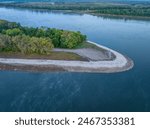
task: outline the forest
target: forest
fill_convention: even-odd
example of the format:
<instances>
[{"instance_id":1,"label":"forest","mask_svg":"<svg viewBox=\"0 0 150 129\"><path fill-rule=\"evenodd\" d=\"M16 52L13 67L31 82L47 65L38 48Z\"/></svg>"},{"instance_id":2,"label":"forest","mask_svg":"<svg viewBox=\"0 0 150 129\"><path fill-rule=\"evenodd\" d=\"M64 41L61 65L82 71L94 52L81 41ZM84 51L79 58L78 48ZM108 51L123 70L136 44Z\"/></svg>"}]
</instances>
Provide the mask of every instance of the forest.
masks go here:
<instances>
[{"instance_id":1,"label":"forest","mask_svg":"<svg viewBox=\"0 0 150 129\"><path fill-rule=\"evenodd\" d=\"M50 52L54 47L59 48L70 48L68 49L74 48L81 44L82 43L86 40L86 36L81 34L80 32L76 32L64 30L61 30L53 28L46 28L42 27L40 28L24 27L19 24L19 23L4 21L6 20L0 20L0 52L20 52L24 54L30 54L34 53L41 54L49 54Z\"/></svg>"},{"instance_id":2,"label":"forest","mask_svg":"<svg viewBox=\"0 0 150 129\"><path fill-rule=\"evenodd\" d=\"M60 3L42 2L31 2L26 3L0 3L0 6L10 7L14 7L25 8L32 9L49 10L55 10L72 11L86 13L99 14L97 15L104 14L115 15L119 16L120 15L125 16L129 16L138 17L136 16L143 17L150 17L150 3L135 3L137 2L131 3L93 3Z\"/></svg>"}]
</instances>

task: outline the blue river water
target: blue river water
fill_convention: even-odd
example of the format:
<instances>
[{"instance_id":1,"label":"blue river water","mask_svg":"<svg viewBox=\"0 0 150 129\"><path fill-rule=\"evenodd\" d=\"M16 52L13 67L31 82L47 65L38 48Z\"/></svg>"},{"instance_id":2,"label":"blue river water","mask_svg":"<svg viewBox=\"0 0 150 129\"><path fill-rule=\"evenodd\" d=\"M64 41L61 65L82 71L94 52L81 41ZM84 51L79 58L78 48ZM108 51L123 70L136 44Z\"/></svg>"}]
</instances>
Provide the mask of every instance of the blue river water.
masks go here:
<instances>
[{"instance_id":1,"label":"blue river water","mask_svg":"<svg viewBox=\"0 0 150 129\"><path fill-rule=\"evenodd\" d=\"M41 26L79 31L87 35L88 39L106 46L118 51L119 52L130 57L134 61L135 65L133 69L125 72L108 74L94 73L82 73L60 72L36 73L32 72L0 71L0 111L118 111L150 111L150 21L138 20L117 19L100 17L84 14L85 15L75 14L66 14L59 12L41 12L22 9L6 8L0 7L0 19L2 19L17 22L24 26L40 27Z\"/></svg>"}]
</instances>

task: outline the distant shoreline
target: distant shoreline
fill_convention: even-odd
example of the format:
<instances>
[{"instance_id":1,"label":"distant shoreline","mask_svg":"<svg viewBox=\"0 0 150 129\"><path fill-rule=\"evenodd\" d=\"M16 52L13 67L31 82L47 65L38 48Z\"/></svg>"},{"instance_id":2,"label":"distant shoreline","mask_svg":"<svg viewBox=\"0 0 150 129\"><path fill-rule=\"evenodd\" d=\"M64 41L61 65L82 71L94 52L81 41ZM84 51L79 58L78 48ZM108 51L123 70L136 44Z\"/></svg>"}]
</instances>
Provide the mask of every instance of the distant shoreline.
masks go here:
<instances>
[{"instance_id":1,"label":"distant shoreline","mask_svg":"<svg viewBox=\"0 0 150 129\"><path fill-rule=\"evenodd\" d=\"M37 59L25 59L7 58L0 58L0 70L8 70L23 71L42 72L62 71L75 72L81 72L100 73L110 73L126 71L132 68L134 65L133 61L129 58L113 50L103 46L90 41L87 42L93 44L114 54L115 55L115 59L111 60L97 61L73 61L59 60L55 60Z\"/></svg>"},{"instance_id":2,"label":"distant shoreline","mask_svg":"<svg viewBox=\"0 0 150 129\"><path fill-rule=\"evenodd\" d=\"M59 12L68 13L85 14L89 14L95 16L100 16L105 17L126 19L145 20L150 20L150 16L149 12L146 12L149 10L144 10L150 8L150 4L146 6L145 4L141 4L140 6L140 8L138 4L133 5L128 3L129 4L117 3L111 3L111 2L108 4L102 2L96 3L81 3L83 2L76 4L78 3L60 3L42 2L34 2L12 3L1 3L0 1L0 7L24 9L26 9L38 11L46 11ZM118 14L118 11L121 12L121 11L123 12ZM140 10L143 9L143 11L141 13ZM111 11L112 8L114 12Z\"/></svg>"},{"instance_id":3,"label":"distant shoreline","mask_svg":"<svg viewBox=\"0 0 150 129\"><path fill-rule=\"evenodd\" d=\"M145 20L150 21L150 17L142 16L136 16L122 15L108 14L102 14L101 12L101 14L89 12L77 10L54 10L40 9L35 9L27 8L15 7L9 6L9 8L24 9L36 11L42 11L43 12L44 11L49 12L53 12L60 13L69 14L70 12L70 14L74 13L75 14L79 14L83 15L86 14L94 16L98 16L106 18L112 18L119 19L134 20ZM4 7L6 6L1 6L0 4L0 7ZM6 7L7 9L7 6Z\"/></svg>"}]
</instances>

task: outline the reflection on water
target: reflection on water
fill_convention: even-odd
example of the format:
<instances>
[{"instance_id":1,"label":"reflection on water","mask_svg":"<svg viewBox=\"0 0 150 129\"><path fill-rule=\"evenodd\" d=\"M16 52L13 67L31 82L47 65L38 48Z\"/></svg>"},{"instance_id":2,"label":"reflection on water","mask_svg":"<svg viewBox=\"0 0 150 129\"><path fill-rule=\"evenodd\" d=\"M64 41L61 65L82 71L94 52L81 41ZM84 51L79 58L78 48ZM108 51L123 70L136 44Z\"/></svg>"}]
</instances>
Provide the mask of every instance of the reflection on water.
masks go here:
<instances>
[{"instance_id":1,"label":"reflection on water","mask_svg":"<svg viewBox=\"0 0 150 129\"><path fill-rule=\"evenodd\" d=\"M38 12L26 10L4 8L0 8L0 19L5 19L11 21L19 22L23 25L36 27L43 26L80 31L88 36L88 39L112 48L128 56L134 60L135 66L132 70L120 73L106 74L82 73L34 73L22 72L0 71L0 111L150 111L150 79L149 81L150 73L150 62L149 58L150 42L150 22L148 21L127 20L121 19L112 19L88 15L68 14L49 12Z\"/></svg>"}]
</instances>

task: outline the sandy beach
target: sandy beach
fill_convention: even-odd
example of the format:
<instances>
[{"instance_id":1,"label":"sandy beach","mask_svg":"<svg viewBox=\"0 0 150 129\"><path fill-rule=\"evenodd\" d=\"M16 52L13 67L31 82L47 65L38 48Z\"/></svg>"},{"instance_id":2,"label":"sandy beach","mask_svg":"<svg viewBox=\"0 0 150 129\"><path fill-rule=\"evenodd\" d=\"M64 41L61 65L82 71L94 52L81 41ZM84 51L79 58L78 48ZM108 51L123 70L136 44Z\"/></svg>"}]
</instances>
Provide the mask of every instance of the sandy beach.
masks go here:
<instances>
[{"instance_id":1,"label":"sandy beach","mask_svg":"<svg viewBox=\"0 0 150 129\"><path fill-rule=\"evenodd\" d=\"M77 61L59 60L55 60L37 59L26 59L6 58L0 58L0 69L3 70L16 70L35 71L61 71L80 72L87 72L102 73L106 73L119 72L128 70L132 68L134 64L132 60L129 58L119 53L118 52L106 47L90 41L87 42L93 44L96 46L103 49L107 52L107 54L97 50L87 48L71 50L61 49L54 49L54 51L58 51L71 52L75 53L79 55L88 59L88 61Z\"/></svg>"}]
</instances>

